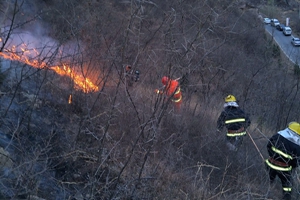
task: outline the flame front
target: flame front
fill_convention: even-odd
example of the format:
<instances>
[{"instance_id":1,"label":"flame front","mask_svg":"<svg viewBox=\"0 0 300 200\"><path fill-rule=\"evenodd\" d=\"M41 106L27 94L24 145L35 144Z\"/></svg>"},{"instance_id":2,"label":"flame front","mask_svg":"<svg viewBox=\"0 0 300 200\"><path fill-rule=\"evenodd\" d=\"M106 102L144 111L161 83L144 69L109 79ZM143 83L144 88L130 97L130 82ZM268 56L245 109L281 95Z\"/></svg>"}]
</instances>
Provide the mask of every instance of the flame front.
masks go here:
<instances>
[{"instance_id":1,"label":"flame front","mask_svg":"<svg viewBox=\"0 0 300 200\"><path fill-rule=\"evenodd\" d=\"M37 68L42 69L47 67L47 63L43 61L37 59L33 59L31 58L33 54L37 58L39 54L36 49L30 50L27 49L25 44L23 44L21 48L20 46L21 51L19 52L16 51L16 46L11 46L13 47L9 50L6 49L4 52L0 52L0 56L1 56L6 59L22 62L35 68ZM48 67L50 69L54 71L58 74L63 76L67 76L71 78L74 82L78 89L80 89L84 92L86 93L96 91L98 91L98 86L93 83L89 78L85 77L81 74L74 72L71 67L66 65L67 64L63 64L62 66L57 65Z\"/></svg>"}]
</instances>

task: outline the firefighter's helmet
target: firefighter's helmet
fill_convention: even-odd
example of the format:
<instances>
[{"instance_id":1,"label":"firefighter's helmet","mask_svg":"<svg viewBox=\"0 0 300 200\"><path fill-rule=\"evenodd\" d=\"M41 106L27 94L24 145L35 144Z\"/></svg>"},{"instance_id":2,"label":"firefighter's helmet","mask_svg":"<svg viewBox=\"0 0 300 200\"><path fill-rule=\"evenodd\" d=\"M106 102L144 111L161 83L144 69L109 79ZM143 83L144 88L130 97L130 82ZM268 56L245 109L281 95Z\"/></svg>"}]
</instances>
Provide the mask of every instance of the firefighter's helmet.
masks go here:
<instances>
[{"instance_id":1,"label":"firefighter's helmet","mask_svg":"<svg viewBox=\"0 0 300 200\"><path fill-rule=\"evenodd\" d=\"M170 79L166 76L164 76L161 81L162 81L163 86L164 85L168 85L167 84L169 80Z\"/></svg>"},{"instance_id":2,"label":"firefighter's helmet","mask_svg":"<svg viewBox=\"0 0 300 200\"><path fill-rule=\"evenodd\" d=\"M129 72L131 70L131 66L130 65L126 65L125 70L127 72Z\"/></svg>"},{"instance_id":3,"label":"firefighter's helmet","mask_svg":"<svg viewBox=\"0 0 300 200\"><path fill-rule=\"evenodd\" d=\"M235 96L231 95L229 95L225 97L225 102L236 102L236 100Z\"/></svg>"},{"instance_id":4,"label":"firefighter's helmet","mask_svg":"<svg viewBox=\"0 0 300 200\"><path fill-rule=\"evenodd\" d=\"M293 131L299 135L300 135L300 124L297 122L290 122L288 126L289 129Z\"/></svg>"}]
</instances>

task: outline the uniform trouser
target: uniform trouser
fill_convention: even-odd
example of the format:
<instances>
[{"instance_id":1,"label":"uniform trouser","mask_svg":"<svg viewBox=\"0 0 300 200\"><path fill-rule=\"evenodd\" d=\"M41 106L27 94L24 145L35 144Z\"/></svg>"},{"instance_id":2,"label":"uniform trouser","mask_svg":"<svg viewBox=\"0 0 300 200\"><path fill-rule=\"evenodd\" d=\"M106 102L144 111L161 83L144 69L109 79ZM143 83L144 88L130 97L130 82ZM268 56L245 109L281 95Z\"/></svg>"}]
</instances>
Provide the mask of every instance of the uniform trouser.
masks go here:
<instances>
[{"instance_id":1,"label":"uniform trouser","mask_svg":"<svg viewBox=\"0 0 300 200\"><path fill-rule=\"evenodd\" d=\"M245 136L237 136L233 137L227 136L226 137L227 142L228 142L233 145L236 149L235 150L239 148L241 145L243 141L243 137Z\"/></svg>"},{"instance_id":2,"label":"uniform trouser","mask_svg":"<svg viewBox=\"0 0 300 200\"><path fill-rule=\"evenodd\" d=\"M269 174L270 182L273 182L277 175L280 179L282 184L283 194L284 195L286 196L286 199L290 199L291 198L292 182L292 171L280 171L273 169L268 166L267 166L269 170Z\"/></svg>"}]
</instances>

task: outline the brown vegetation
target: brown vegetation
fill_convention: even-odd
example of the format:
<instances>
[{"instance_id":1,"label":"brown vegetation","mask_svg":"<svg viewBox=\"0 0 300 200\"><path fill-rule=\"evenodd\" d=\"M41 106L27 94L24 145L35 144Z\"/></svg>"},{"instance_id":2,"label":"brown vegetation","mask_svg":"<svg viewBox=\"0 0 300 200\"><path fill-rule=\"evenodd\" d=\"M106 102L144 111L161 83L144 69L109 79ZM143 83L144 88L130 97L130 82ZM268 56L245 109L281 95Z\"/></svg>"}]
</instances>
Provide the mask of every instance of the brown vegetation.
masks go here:
<instances>
[{"instance_id":1,"label":"brown vegetation","mask_svg":"<svg viewBox=\"0 0 300 200\"><path fill-rule=\"evenodd\" d=\"M59 76L49 69L36 69L18 62L12 62L5 60L1 61L3 83L1 87L0 107L1 121L0 131L2 135L1 145L10 155L14 167L2 166L0 190L3 198L33 198L38 197L46 199L254 199L280 198L280 183L271 188L259 153L247 135L239 152L233 154L227 151L224 141L225 136L216 132L216 120L222 109L224 96L232 93L238 98L240 106L249 113L252 120L249 132L264 157L267 138L291 121L299 121L299 74L294 73L294 65L286 62L278 47L265 32L263 24L252 9L240 9L238 4L231 0L185 1L147 1L53 0L33 1L20 1L16 4L4 0L1 5L2 21L6 23L1 31L1 39L10 38L18 32L26 30L37 37L46 36L55 40L55 50L64 47L62 52L54 51L52 55L40 56L41 60L47 59L50 64L67 58L71 65L99 85L99 90L88 94L74 88L74 83L68 78ZM181 112L175 113L169 100L155 94L154 90L162 85L160 81L164 74L174 78L182 77L181 82L184 100ZM124 75L124 68L127 64L141 72L140 81L129 84ZM2 51L11 44L2 42ZM68 105L68 98L71 93L73 102ZM299 191L296 183L295 194Z\"/></svg>"}]
</instances>

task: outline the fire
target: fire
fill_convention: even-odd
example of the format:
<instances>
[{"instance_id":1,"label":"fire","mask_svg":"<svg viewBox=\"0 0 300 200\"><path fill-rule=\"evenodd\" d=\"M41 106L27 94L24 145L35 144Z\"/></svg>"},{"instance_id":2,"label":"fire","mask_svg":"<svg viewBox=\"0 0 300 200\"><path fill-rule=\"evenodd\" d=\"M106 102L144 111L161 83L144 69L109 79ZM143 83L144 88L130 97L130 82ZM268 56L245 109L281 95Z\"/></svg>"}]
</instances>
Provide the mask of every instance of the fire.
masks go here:
<instances>
[{"instance_id":1,"label":"fire","mask_svg":"<svg viewBox=\"0 0 300 200\"><path fill-rule=\"evenodd\" d=\"M76 74L72 69L64 64L63 67L58 66L54 66L49 69L55 70L54 71L58 74L64 76L64 75L69 77L73 80L75 84L85 92L87 93L88 92L97 91L99 88L89 79L84 77L80 74Z\"/></svg>"},{"instance_id":2,"label":"fire","mask_svg":"<svg viewBox=\"0 0 300 200\"><path fill-rule=\"evenodd\" d=\"M35 49L28 49L26 45L24 44L19 47L20 50L18 52L16 46L12 46L10 50L6 49L2 52L0 52L0 56L4 57L3 58L24 63L33 67L36 68L42 69L47 67L47 63L38 59L35 59L35 57L39 57L39 52ZM48 68L54 71L58 74L63 76L67 76L71 78L74 82L78 89L80 89L84 92L86 93L90 92L97 91L99 90L98 86L93 83L89 78L85 77L80 73L75 72L71 67L66 64L61 65L63 66L57 65L53 66L49 66ZM1 43L1 39L0 37L0 41Z\"/></svg>"},{"instance_id":3,"label":"fire","mask_svg":"<svg viewBox=\"0 0 300 200\"><path fill-rule=\"evenodd\" d=\"M72 95L70 94L68 99L68 103L71 104L72 102Z\"/></svg>"}]
</instances>

